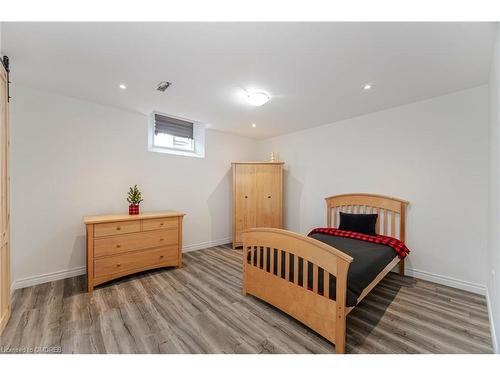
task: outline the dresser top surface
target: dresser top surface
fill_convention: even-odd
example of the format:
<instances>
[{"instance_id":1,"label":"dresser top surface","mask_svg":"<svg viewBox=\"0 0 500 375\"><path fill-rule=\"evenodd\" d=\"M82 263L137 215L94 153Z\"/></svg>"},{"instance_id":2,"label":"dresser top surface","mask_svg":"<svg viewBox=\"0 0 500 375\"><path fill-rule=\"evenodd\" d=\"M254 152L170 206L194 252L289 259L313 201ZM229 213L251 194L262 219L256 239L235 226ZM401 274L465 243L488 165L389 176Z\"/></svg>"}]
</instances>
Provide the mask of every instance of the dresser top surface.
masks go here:
<instances>
[{"instance_id":1,"label":"dresser top surface","mask_svg":"<svg viewBox=\"0 0 500 375\"><path fill-rule=\"evenodd\" d=\"M176 217L183 216L186 214L181 212L175 211L159 211L155 212L147 212L141 213L137 215L121 214L98 215L92 216L88 216L84 217L84 224L94 224L110 222L125 221L129 221L145 219L150 219L168 217Z\"/></svg>"}]
</instances>

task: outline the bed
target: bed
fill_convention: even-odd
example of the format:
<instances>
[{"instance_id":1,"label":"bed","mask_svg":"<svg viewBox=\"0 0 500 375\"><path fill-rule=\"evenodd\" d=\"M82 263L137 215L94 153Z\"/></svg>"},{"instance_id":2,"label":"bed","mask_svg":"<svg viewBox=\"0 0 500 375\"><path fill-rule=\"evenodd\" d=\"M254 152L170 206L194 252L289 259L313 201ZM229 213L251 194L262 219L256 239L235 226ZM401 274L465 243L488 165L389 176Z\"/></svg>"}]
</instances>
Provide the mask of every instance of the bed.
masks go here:
<instances>
[{"instance_id":1,"label":"bed","mask_svg":"<svg viewBox=\"0 0 500 375\"><path fill-rule=\"evenodd\" d=\"M346 331L346 317L359 302L395 267L399 264L399 273L404 276L404 260L389 247L385 245L360 241L356 239L332 236L318 232L307 236L285 230L270 228L252 228L243 232L243 295L250 294L274 306L298 320L333 343L337 353L345 353ZM338 226L340 213L378 214L376 224L376 234L398 239L404 244L407 201L375 194L355 193L326 197L327 217L327 228L334 228Z\"/></svg>"}]
</instances>

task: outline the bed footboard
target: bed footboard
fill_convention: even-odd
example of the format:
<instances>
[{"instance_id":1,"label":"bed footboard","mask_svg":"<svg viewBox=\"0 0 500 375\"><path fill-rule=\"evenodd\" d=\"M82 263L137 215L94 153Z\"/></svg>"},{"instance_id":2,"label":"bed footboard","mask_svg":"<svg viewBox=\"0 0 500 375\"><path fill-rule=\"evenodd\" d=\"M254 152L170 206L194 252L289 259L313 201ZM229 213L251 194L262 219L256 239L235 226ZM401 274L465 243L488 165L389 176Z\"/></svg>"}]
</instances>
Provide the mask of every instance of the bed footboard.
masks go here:
<instances>
[{"instance_id":1,"label":"bed footboard","mask_svg":"<svg viewBox=\"0 0 500 375\"><path fill-rule=\"evenodd\" d=\"M346 309L347 277L349 265L353 260L350 256L328 245L309 237L285 230L270 228L256 228L243 231L243 294L251 294L274 306L298 320L318 333L334 344L337 353L345 353L346 330L345 323L347 313ZM330 299L329 282L329 275L335 276L336 280L335 300ZM323 286L318 285L318 273L323 273ZM308 275L312 266L312 284Z\"/></svg>"}]
</instances>

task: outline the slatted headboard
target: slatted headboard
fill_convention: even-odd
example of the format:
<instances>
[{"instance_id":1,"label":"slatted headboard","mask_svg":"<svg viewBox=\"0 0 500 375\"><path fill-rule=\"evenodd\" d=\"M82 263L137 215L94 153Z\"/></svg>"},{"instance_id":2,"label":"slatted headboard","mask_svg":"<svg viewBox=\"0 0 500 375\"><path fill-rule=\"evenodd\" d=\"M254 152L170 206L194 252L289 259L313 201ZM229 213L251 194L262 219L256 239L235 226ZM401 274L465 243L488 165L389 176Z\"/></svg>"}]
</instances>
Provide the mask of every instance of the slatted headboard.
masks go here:
<instances>
[{"instance_id":1,"label":"slatted headboard","mask_svg":"<svg viewBox=\"0 0 500 375\"><path fill-rule=\"evenodd\" d=\"M339 212L352 213L378 213L376 228L376 233L397 238L404 242L405 240L406 208L409 202L401 199L380 195L360 193L353 193L333 196L325 198L327 207L327 227L337 227L339 223Z\"/></svg>"}]
</instances>

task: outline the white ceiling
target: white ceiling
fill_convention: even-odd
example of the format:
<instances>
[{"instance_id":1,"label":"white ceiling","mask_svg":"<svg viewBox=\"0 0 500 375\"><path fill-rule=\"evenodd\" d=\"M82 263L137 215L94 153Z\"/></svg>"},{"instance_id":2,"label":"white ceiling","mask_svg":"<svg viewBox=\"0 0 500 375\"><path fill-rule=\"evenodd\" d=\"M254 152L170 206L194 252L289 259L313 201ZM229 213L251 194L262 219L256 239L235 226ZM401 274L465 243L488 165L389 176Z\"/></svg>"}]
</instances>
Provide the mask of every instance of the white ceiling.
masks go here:
<instances>
[{"instance_id":1,"label":"white ceiling","mask_svg":"<svg viewBox=\"0 0 500 375\"><path fill-rule=\"evenodd\" d=\"M495 24L489 23L2 23L2 51L11 58L12 81L19 84L147 114L155 110L210 124L212 128L258 138L263 138L324 124L480 85L487 83ZM272 100L262 107L252 107L241 101L241 89L259 88L271 93ZM155 90L157 84L165 79L174 83L164 94ZM373 83L374 90L363 93L362 86L367 82ZM124 82L128 88L125 92L117 87Z\"/></svg>"}]
</instances>

